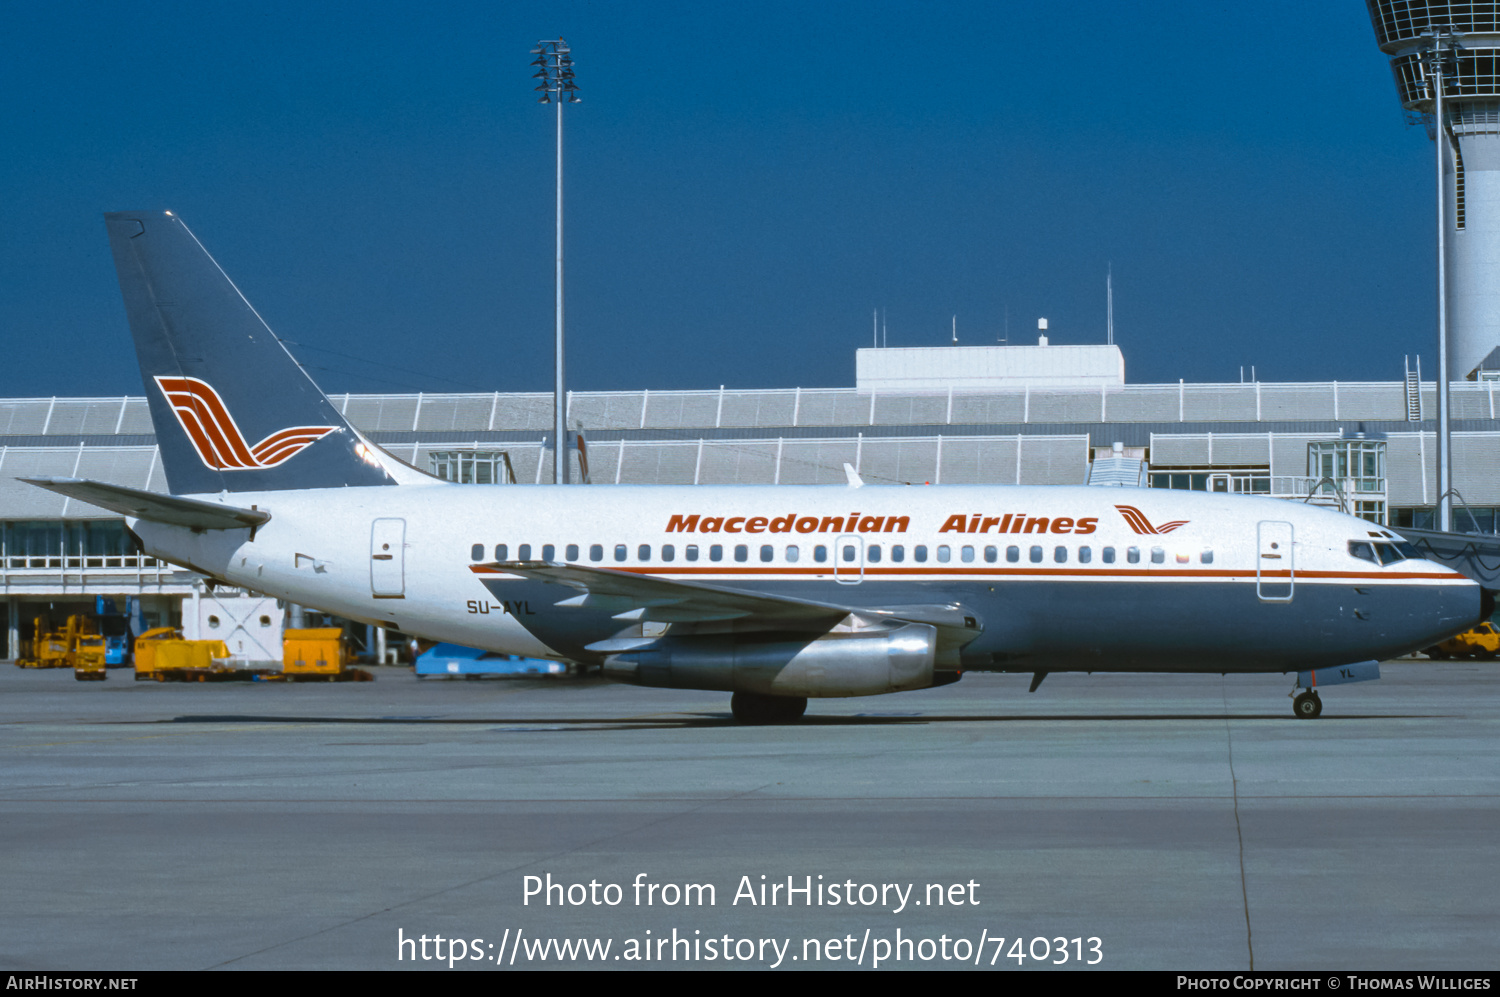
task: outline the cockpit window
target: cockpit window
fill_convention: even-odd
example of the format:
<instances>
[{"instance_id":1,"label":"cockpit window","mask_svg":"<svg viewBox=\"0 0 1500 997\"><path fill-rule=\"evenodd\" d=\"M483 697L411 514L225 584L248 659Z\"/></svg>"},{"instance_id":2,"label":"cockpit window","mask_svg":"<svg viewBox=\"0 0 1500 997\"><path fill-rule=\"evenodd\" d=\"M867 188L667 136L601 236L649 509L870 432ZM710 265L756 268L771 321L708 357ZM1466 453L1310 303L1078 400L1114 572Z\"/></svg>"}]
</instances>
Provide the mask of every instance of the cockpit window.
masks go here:
<instances>
[{"instance_id":1,"label":"cockpit window","mask_svg":"<svg viewBox=\"0 0 1500 997\"><path fill-rule=\"evenodd\" d=\"M1351 556L1382 565L1387 565L1408 559L1420 559L1423 555L1411 544L1404 541L1384 542L1348 541L1348 551Z\"/></svg>"}]
</instances>

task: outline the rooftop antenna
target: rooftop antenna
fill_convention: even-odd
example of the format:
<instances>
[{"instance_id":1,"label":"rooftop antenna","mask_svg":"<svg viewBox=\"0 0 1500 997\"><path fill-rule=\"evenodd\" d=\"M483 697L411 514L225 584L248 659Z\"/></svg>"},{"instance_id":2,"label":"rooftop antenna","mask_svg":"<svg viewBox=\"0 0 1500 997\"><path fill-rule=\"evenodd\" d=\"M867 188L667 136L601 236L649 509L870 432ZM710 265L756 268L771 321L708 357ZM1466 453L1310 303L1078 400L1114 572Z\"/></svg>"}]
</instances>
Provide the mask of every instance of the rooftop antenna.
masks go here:
<instances>
[{"instance_id":1,"label":"rooftop antenna","mask_svg":"<svg viewBox=\"0 0 1500 997\"><path fill-rule=\"evenodd\" d=\"M881 325L882 347L888 347L888 331L886 325L886 320L885 309L881 308Z\"/></svg>"},{"instance_id":2,"label":"rooftop antenna","mask_svg":"<svg viewBox=\"0 0 1500 997\"><path fill-rule=\"evenodd\" d=\"M956 315L954 315L952 321L952 343L956 346L958 341L956 331Z\"/></svg>"},{"instance_id":3,"label":"rooftop antenna","mask_svg":"<svg viewBox=\"0 0 1500 997\"><path fill-rule=\"evenodd\" d=\"M1107 345L1114 345L1113 301L1112 294L1112 262L1108 264L1106 283L1107 307Z\"/></svg>"},{"instance_id":4,"label":"rooftop antenna","mask_svg":"<svg viewBox=\"0 0 1500 997\"><path fill-rule=\"evenodd\" d=\"M878 309L872 308L872 331L873 347L877 349L880 345L879 338Z\"/></svg>"}]
</instances>

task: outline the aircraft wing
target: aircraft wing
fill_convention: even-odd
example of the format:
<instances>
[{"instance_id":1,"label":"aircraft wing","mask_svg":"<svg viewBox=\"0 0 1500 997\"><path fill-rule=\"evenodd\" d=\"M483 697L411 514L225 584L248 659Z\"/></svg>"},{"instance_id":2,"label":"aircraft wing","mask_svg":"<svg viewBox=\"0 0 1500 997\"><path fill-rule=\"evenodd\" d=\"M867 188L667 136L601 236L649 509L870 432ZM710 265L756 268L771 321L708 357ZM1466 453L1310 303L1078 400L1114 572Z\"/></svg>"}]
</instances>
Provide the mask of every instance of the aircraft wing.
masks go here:
<instances>
[{"instance_id":1,"label":"aircraft wing","mask_svg":"<svg viewBox=\"0 0 1500 997\"><path fill-rule=\"evenodd\" d=\"M508 574L553 583L577 592L554 605L612 611L615 618L628 622L688 623L736 620L751 620L791 630L825 631L852 614L877 624L881 620L924 623L935 626L947 642L969 643L982 629L975 615L956 604L873 607L831 603L728 587L705 582L669 579L617 569L543 561L507 561L471 566L478 575Z\"/></svg>"},{"instance_id":2,"label":"aircraft wing","mask_svg":"<svg viewBox=\"0 0 1500 997\"><path fill-rule=\"evenodd\" d=\"M167 495L83 479L52 477L23 477L18 479L45 489L115 512L140 519L198 530L216 530L254 528L267 522L271 517L269 512Z\"/></svg>"}]
</instances>

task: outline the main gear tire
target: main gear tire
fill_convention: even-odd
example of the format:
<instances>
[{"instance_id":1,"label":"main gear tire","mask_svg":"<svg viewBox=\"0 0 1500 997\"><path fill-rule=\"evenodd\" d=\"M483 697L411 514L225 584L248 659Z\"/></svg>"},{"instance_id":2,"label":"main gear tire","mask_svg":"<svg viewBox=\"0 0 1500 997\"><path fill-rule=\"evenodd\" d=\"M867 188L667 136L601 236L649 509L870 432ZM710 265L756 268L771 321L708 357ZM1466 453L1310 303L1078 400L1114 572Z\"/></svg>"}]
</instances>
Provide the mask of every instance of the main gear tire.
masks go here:
<instances>
[{"instance_id":1,"label":"main gear tire","mask_svg":"<svg viewBox=\"0 0 1500 997\"><path fill-rule=\"evenodd\" d=\"M772 725L796 723L805 713L808 700L804 697L788 697L736 692L731 697L731 710L737 722L747 725Z\"/></svg>"}]
</instances>

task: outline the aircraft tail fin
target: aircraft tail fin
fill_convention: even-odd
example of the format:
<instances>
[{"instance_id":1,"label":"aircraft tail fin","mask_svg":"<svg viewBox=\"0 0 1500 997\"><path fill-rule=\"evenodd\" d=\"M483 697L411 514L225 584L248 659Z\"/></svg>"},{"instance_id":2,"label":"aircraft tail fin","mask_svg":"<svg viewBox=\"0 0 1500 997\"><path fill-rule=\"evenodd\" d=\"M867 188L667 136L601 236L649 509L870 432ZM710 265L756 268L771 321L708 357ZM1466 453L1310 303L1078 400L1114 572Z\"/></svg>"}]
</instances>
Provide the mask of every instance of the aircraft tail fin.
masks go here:
<instances>
[{"instance_id":1,"label":"aircraft tail fin","mask_svg":"<svg viewBox=\"0 0 1500 997\"><path fill-rule=\"evenodd\" d=\"M183 223L171 212L115 212L104 216L169 489L174 495L397 484L376 449L365 443L283 346L243 295Z\"/></svg>"}]
</instances>

